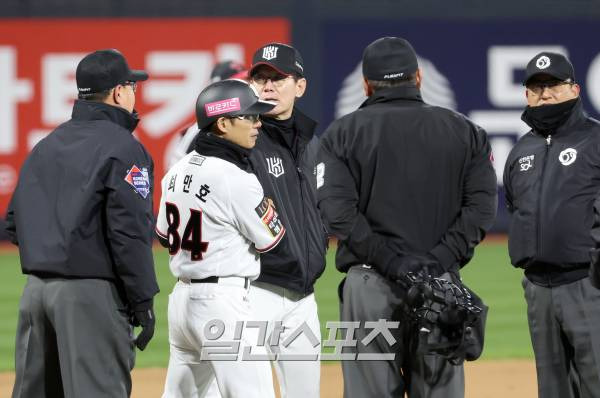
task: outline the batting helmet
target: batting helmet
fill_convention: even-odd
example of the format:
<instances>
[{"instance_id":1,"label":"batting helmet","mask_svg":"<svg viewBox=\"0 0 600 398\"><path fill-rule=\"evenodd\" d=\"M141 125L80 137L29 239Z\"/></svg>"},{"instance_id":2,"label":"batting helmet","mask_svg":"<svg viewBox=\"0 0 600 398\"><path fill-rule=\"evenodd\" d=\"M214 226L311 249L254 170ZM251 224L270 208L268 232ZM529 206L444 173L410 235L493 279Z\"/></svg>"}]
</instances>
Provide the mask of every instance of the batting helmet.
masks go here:
<instances>
[{"instance_id":1,"label":"batting helmet","mask_svg":"<svg viewBox=\"0 0 600 398\"><path fill-rule=\"evenodd\" d=\"M267 101L260 100L258 94L254 88L244 81L233 79L231 80L225 80L214 83L205 88L199 95L196 104L196 114L198 127L202 130L209 126L221 117L227 117L247 115L255 115L267 112L276 105Z\"/></svg>"}]
</instances>

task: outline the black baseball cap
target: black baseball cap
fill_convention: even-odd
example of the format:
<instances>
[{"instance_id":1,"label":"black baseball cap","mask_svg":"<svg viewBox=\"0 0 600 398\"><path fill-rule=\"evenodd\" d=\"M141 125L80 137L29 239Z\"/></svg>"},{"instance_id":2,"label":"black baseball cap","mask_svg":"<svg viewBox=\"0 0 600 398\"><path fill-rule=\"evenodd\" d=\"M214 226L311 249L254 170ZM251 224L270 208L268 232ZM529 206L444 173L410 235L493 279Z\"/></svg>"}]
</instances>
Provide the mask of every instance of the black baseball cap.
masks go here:
<instances>
[{"instance_id":1,"label":"black baseball cap","mask_svg":"<svg viewBox=\"0 0 600 398\"><path fill-rule=\"evenodd\" d=\"M562 54L550 52L541 52L532 58L527 65L526 70L526 76L522 85L527 85L529 81L537 75L544 74L551 76L562 81L575 81L575 75L573 66L569 60Z\"/></svg>"},{"instance_id":2,"label":"black baseball cap","mask_svg":"<svg viewBox=\"0 0 600 398\"><path fill-rule=\"evenodd\" d=\"M85 95L104 91L129 81L142 81L148 79L148 74L140 70L131 70L124 56L117 49L105 49L96 51L85 56L79 63L76 70L76 79L79 95L84 97Z\"/></svg>"},{"instance_id":3,"label":"black baseball cap","mask_svg":"<svg viewBox=\"0 0 600 398\"><path fill-rule=\"evenodd\" d=\"M402 38L394 37L384 37L374 41L364 49L362 62L363 76L369 80L374 80L378 81L400 79L404 78L408 75L414 73L418 68L417 57L414 49L408 41Z\"/></svg>"},{"instance_id":4,"label":"black baseball cap","mask_svg":"<svg viewBox=\"0 0 600 398\"><path fill-rule=\"evenodd\" d=\"M210 78L211 82L215 82L227 79L234 78L243 78L247 76L247 71L244 65L238 62L229 60L217 63L212 70Z\"/></svg>"},{"instance_id":5,"label":"black baseball cap","mask_svg":"<svg viewBox=\"0 0 600 398\"><path fill-rule=\"evenodd\" d=\"M196 104L196 115L198 127L203 129L209 126L221 117L262 114L269 111L274 108L275 104L267 101L260 100L258 94L254 88L245 81L236 79L224 80L210 84L199 94Z\"/></svg>"},{"instance_id":6,"label":"black baseball cap","mask_svg":"<svg viewBox=\"0 0 600 398\"><path fill-rule=\"evenodd\" d=\"M304 74L304 62L298 50L288 45L274 42L264 45L255 52L252 60L252 64L249 75L251 76L259 65L266 65L274 69L278 72L284 75L297 75L303 78Z\"/></svg>"}]
</instances>

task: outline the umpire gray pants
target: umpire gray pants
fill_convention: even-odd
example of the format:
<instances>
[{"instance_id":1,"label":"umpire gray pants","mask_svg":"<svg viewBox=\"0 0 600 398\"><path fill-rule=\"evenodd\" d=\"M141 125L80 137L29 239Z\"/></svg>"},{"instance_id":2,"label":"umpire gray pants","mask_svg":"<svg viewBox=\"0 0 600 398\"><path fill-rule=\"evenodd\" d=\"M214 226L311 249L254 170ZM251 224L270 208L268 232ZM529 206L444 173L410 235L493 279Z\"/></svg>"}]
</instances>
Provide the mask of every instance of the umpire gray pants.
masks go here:
<instances>
[{"instance_id":1,"label":"umpire gray pants","mask_svg":"<svg viewBox=\"0 0 600 398\"><path fill-rule=\"evenodd\" d=\"M131 390L130 372L134 365L135 355L132 328L127 319L124 306L113 283L97 279L71 279L53 278L43 279L30 275L27 282L20 302L16 341L16 377L12 398L105 397L129 397Z\"/></svg>"},{"instance_id":2,"label":"umpire gray pants","mask_svg":"<svg viewBox=\"0 0 600 398\"><path fill-rule=\"evenodd\" d=\"M343 288L341 308L341 321L361 321L361 327L355 331L354 336L358 343L356 348L345 348L342 352L373 353L395 353L395 359L386 361L342 361L342 366L344 381L344 398L367 398L404 397L405 392L409 398L464 398L464 371L462 366L451 365L444 358L434 355L417 355L412 333L406 320L401 317L400 306L406 292L401 286L386 279L372 269L361 266L354 266L348 271ZM381 334L366 346L360 343L373 329L363 327L365 321L377 321L381 319L400 322L399 329L389 329L397 343L390 346Z\"/></svg>"},{"instance_id":3,"label":"umpire gray pants","mask_svg":"<svg viewBox=\"0 0 600 398\"><path fill-rule=\"evenodd\" d=\"M524 276L523 281L524 293L526 298L529 327L536 363L539 398L600 398L600 290L594 288L587 278L557 287L545 287L534 284Z\"/></svg>"}]
</instances>

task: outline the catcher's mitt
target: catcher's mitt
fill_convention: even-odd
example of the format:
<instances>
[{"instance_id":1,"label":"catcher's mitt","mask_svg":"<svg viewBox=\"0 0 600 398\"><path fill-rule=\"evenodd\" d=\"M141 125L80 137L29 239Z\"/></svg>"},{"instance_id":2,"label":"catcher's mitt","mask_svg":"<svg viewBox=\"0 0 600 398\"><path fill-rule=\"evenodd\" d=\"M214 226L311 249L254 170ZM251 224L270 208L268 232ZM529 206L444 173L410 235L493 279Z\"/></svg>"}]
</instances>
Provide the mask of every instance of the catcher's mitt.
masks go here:
<instances>
[{"instance_id":1,"label":"catcher's mitt","mask_svg":"<svg viewBox=\"0 0 600 398\"><path fill-rule=\"evenodd\" d=\"M407 308L417 339L417 352L423 354L435 353L444 357L453 364L457 365L462 363L465 359L471 361L479 358L483 349L485 323L488 309L480 298L463 284L459 278L450 273L446 273L439 277L432 277L425 272L408 273L406 277L408 286L407 301Z\"/></svg>"}]
</instances>

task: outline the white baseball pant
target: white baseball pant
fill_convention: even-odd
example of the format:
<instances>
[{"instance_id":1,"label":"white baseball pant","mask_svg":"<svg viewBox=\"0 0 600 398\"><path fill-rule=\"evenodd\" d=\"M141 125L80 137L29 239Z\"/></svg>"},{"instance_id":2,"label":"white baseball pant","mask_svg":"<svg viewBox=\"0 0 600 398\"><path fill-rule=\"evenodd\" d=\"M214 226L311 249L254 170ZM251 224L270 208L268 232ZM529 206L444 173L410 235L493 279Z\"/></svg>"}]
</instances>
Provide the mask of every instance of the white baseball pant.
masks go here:
<instances>
[{"instance_id":1,"label":"white baseball pant","mask_svg":"<svg viewBox=\"0 0 600 398\"><path fill-rule=\"evenodd\" d=\"M208 360L201 358L203 349L207 349L211 342L233 342L237 321L251 320L251 312L248 295L248 289L244 287L244 278L230 277L219 279L219 283L187 283L179 281L169 296L168 315L169 328L170 356L163 398L189 398L204 397L215 379L221 396L225 398L238 397L274 398L274 392L271 369L268 361L241 361L243 347L256 345L257 337L254 329L243 329L238 360ZM215 319L223 321L225 327L222 336L216 339L205 331L206 324ZM217 348L221 353L224 348ZM214 326L211 331L216 331Z\"/></svg>"}]
</instances>

